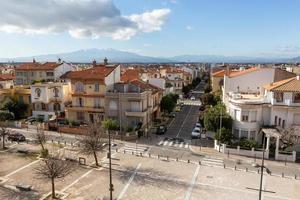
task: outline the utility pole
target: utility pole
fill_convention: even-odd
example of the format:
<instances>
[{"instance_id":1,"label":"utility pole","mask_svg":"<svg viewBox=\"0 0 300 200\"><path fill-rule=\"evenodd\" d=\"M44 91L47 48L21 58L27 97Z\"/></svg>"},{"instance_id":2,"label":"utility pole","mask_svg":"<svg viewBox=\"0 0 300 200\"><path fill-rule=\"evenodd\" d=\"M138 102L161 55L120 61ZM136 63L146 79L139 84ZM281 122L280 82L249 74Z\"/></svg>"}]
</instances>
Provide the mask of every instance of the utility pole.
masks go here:
<instances>
[{"instance_id":1,"label":"utility pole","mask_svg":"<svg viewBox=\"0 0 300 200\"><path fill-rule=\"evenodd\" d=\"M109 173L110 183L109 187L110 195L110 200L113 200L113 196L112 193L114 189L113 190L112 178L112 174L111 159L111 137L110 130L108 130L109 142Z\"/></svg>"},{"instance_id":2,"label":"utility pole","mask_svg":"<svg viewBox=\"0 0 300 200\"><path fill-rule=\"evenodd\" d=\"M263 154L262 159L261 170L260 183L259 196L259 200L261 200L262 194L262 187L263 177L264 163L265 148L265 136L263 132Z\"/></svg>"}]
</instances>

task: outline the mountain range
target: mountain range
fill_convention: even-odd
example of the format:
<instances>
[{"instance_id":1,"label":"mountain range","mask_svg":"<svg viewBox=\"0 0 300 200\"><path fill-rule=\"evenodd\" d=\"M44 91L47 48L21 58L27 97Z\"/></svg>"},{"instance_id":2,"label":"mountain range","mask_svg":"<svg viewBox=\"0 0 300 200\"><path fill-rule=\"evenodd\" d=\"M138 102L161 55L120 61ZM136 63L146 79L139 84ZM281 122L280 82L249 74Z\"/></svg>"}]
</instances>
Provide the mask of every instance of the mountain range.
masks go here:
<instances>
[{"instance_id":1,"label":"mountain range","mask_svg":"<svg viewBox=\"0 0 300 200\"><path fill-rule=\"evenodd\" d=\"M0 62L27 62L32 61L33 57L34 59L40 62L47 61L54 61L60 58L66 62L81 63L91 63L95 59L100 63L106 56L110 63L161 63L184 62L197 62L220 63L224 62L227 63L265 63L288 62L300 62L300 56L294 58L260 57L234 56L210 55L182 55L170 57L157 57L145 56L130 52L117 50L113 49L98 49L95 48L91 49L80 50L71 52L53 54L37 55L32 56L28 57L4 58L0 58Z\"/></svg>"}]
</instances>

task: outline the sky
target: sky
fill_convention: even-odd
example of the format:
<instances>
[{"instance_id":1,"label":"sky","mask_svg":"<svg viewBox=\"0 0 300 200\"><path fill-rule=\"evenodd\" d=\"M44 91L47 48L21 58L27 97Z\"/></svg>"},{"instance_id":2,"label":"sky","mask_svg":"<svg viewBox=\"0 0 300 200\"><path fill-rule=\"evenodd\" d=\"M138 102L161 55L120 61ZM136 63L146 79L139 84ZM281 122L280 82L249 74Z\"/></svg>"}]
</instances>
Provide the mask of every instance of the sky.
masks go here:
<instances>
[{"instance_id":1,"label":"sky","mask_svg":"<svg viewBox=\"0 0 300 200\"><path fill-rule=\"evenodd\" d=\"M6 58L54 53L59 53L91 48L110 48L137 53L142 55L164 57L189 54L198 55L252 56L285 57L291 57L300 56L300 0L294 0L41 0L0 0L1 9L0 16L0 58Z\"/></svg>"}]
</instances>

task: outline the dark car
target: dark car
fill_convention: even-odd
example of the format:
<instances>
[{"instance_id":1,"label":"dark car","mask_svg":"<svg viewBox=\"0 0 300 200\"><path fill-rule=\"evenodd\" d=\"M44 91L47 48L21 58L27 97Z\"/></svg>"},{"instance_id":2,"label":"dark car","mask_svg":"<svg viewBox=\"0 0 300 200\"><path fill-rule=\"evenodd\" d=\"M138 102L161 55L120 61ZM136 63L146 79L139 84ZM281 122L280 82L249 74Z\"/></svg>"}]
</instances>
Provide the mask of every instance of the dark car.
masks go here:
<instances>
[{"instance_id":1,"label":"dark car","mask_svg":"<svg viewBox=\"0 0 300 200\"><path fill-rule=\"evenodd\" d=\"M26 140L25 136L20 133L10 133L8 137L8 140L14 141L18 141L21 142L26 141Z\"/></svg>"},{"instance_id":2,"label":"dark car","mask_svg":"<svg viewBox=\"0 0 300 200\"><path fill-rule=\"evenodd\" d=\"M157 135L161 135L165 133L167 130L167 126L165 125L161 125L157 127L156 135L157 133Z\"/></svg>"},{"instance_id":3,"label":"dark car","mask_svg":"<svg viewBox=\"0 0 300 200\"><path fill-rule=\"evenodd\" d=\"M199 111L204 111L205 109L205 105L204 107L203 105L199 107Z\"/></svg>"}]
</instances>

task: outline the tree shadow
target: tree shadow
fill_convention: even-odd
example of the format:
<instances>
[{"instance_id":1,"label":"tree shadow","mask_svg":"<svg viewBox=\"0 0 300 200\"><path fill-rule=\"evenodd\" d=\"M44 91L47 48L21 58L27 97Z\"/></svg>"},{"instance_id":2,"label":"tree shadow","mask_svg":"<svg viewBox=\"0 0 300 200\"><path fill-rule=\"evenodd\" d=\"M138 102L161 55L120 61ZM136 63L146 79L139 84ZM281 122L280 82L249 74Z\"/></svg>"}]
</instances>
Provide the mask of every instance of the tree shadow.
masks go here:
<instances>
[{"instance_id":1,"label":"tree shadow","mask_svg":"<svg viewBox=\"0 0 300 200\"><path fill-rule=\"evenodd\" d=\"M37 192L37 191L34 190L30 191L16 191L5 187L1 185L0 186L0 199L5 200L38 200L40 197Z\"/></svg>"}]
</instances>

